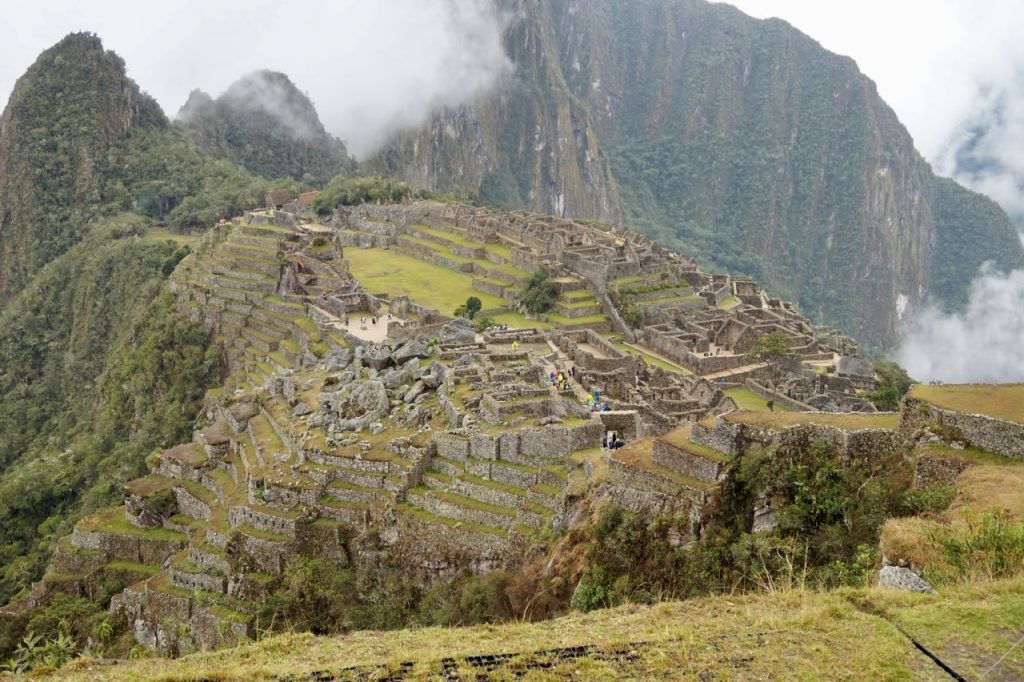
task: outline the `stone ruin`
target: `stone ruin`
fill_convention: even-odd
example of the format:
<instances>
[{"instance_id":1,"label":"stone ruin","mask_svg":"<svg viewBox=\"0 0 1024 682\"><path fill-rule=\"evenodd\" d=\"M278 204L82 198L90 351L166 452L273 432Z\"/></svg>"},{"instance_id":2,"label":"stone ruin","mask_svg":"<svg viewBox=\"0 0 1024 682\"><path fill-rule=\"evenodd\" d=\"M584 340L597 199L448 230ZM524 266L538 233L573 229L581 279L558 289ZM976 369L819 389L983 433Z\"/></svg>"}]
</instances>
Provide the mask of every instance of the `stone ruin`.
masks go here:
<instances>
[{"instance_id":1,"label":"stone ruin","mask_svg":"<svg viewBox=\"0 0 1024 682\"><path fill-rule=\"evenodd\" d=\"M224 646L254 635L253 615L294 556L324 555L341 563L390 551L414 573L431 575L512 565L541 534L569 527L589 487L633 509L688 513L695 536L703 510L734 452L699 439L700 420L735 411L726 389L744 385L807 409L858 406L856 392L869 378L835 372L839 349L786 303L770 299L750 279L704 274L690 261L628 230L608 229L522 212L502 212L457 205L421 204L356 207L339 212L332 226L311 225L284 210L251 212L235 224L212 229L170 278L179 311L210 329L231 370L223 388L208 393L202 423L191 440L152 457L149 475L124 485L124 505L87 518L61 544L33 600L52 590L84 595L113 574L128 587L111 601L111 611L129 618L139 643L165 651ZM544 265L560 293L547 330L526 326L475 331L468 320L454 319L404 298L369 294L349 272L344 249L386 247L470 275L474 288L510 297L527 274ZM783 382L770 389L758 382L762 368L744 358L758 337L776 329L789 333L795 344ZM378 314L386 307L399 318L383 339L369 341L343 322L350 313ZM643 307L646 325L633 331L623 321L626 308ZM626 440L626 448L609 452L601 446L610 432ZM167 623L188 623L187 635L168 629ZM572 375L564 384L549 379L560 374Z\"/></svg>"}]
</instances>

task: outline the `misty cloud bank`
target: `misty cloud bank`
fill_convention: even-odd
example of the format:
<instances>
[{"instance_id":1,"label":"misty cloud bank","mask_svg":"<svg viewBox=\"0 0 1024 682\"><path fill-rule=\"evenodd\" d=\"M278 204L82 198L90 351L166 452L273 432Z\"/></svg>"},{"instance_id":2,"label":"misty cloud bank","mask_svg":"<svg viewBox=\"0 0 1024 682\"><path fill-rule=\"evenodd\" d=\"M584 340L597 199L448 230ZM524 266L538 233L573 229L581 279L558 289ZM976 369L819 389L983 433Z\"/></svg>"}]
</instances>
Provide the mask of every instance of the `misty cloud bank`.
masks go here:
<instances>
[{"instance_id":1,"label":"misty cloud bank","mask_svg":"<svg viewBox=\"0 0 1024 682\"><path fill-rule=\"evenodd\" d=\"M1024 224L1024 74L1017 73L1013 78L996 84L988 84L979 88L974 109L952 135L939 163L958 181L994 199L1006 210L1020 227Z\"/></svg>"},{"instance_id":2,"label":"misty cloud bank","mask_svg":"<svg viewBox=\"0 0 1024 682\"><path fill-rule=\"evenodd\" d=\"M1024 269L1005 274L994 272L984 266L971 286L968 305L963 312L951 314L934 307L927 307L914 314L907 324L902 344L896 355L897 361L906 368L910 376L920 381L938 380L950 383L1024 382Z\"/></svg>"},{"instance_id":3,"label":"misty cloud bank","mask_svg":"<svg viewBox=\"0 0 1024 682\"><path fill-rule=\"evenodd\" d=\"M301 0L286 3L267 0L163 0L158 3L141 3L134 0L105 0L101 3L83 3L76 0L48 0L44 3L14 4L4 8L10 29L0 47L0 96L5 102L15 81L41 52L72 31L92 31L126 60L130 76L172 116L184 105L191 91L198 88L216 98L243 75L264 69L284 73L312 100L326 129L343 140L356 157L365 157L397 130L422 124L438 107L460 105L490 90L512 67L502 45L506 21L490 0Z\"/></svg>"}]
</instances>

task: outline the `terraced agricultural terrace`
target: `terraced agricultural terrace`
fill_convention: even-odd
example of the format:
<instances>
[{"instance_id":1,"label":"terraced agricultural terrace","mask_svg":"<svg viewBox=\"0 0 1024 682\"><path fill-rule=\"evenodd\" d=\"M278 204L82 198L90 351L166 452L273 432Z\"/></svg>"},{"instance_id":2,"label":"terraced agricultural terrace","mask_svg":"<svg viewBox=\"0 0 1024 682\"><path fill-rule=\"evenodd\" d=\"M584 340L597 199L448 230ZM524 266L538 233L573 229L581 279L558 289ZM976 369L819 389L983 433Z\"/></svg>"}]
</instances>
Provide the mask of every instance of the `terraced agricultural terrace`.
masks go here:
<instances>
[{"instance_id":1,"label":"terraced agricultural terrace","mask_svg":"<svg viewBox=\"0 0 1024 682\"><path fill-rule=\"evenodd\" d=\"M125 486L124 505L86 519L60 547L34 599L51 590L87 594L104 575L117 574L129 587L113 598L110 611L127 617L140 644L163 651L182 644L165 622L188 623L188 647L210 648L252 637L254 613L293 557L312 554L346 561L355 553L398 552L409 569L433 575L505 566L543 535L565 529L582 497L597 485L627 509L673 511L691 519L680 541L699 536L703 511L747 435L734 426L745 419L777 418L776 432L798 421L796 413L736 412L737 401L763 411L772 401L791 410L874 409L857 394L866 380L842 373L841 354L855 351L852 340L812 326L786 303L771 299L750 280L702 273L691 261L623 228L587 226L544 216L423 202L339 209L328 224L313 223L288 210L254 211L208 232L170 278L179 311L210 329L231 368L222 388L210 392L194 440L153 454L148 475ZM794 347L781 382L767 388L766 363L748 359L757 339L776 330L790 335ZM547 314L528 316L516 306L527 278L542 269L558 295ZM482 330L450 313L470 295L497 324ZM846 417L867 420L893 432L896 416L863 414ZM624 323L622 311L640 307L646 323L637 330ZM861 428L820 413L837 429ZM604 449L610 439L626 447ZM829 365L821 374L808 363Z\"/></svg>"}]
</instances>

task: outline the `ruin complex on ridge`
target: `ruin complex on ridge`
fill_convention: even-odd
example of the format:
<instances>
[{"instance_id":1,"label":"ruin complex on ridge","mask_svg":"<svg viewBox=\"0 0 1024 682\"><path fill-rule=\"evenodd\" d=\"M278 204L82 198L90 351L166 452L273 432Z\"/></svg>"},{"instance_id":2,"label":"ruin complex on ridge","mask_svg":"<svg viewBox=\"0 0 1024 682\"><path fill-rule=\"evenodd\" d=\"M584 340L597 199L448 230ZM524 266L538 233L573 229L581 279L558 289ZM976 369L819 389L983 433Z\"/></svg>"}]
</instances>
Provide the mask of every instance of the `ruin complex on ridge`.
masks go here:
<instances>
[{"instance_id":1,"label":"ruin complex on ridge","mask_svg":"<svg viewBox=\"0 0 1024 682\"><path fill-rule=\"evenodd\" d=\"M742 431L731 392L740 388L791 411L874 412L858 392L875 385L871 365L856 357L856 343L835 330L815 327L787 302L772 298L749 278L701 272L695 263L631 231L526 213L431 202L342 208L325 225L302 217L300 206L274 200L275 206L212 229L170 277L179 311L210 329L231 370L224 387L207 395L204 422L191 441L153 454L149 475L126 484L124 505L85 519L62 542L34 598L55 589L87 594L102 572L116 571L131 586L113 598L111 611L127 615L141 644L167 650L175 636L166 623L188 623L194 646L215 647L253 634L253 605L264 599L293 556L313 554L345 561L386 551L414 570L429 573L491 569L520 559L535 537L570 526L587 489L599 491L631 509L682 514L691 520L681 544L700 535L703 507L723 477ZM471 290L505 303L480 311L498 323L482 332L448 310L429 309L409 296L363 284L348 259L365 250L386 260L393 253L464 277ZM558 295L551 311L532 320L515 310L515 300L531 274L544 270ZM790 338L792 353L773 368L751 356L760 338L778 331ZM625 444L620 450L603 448L610 432ZM630 328L627 317L644 320L639 329Z\"/></svg>"}]
</instances>

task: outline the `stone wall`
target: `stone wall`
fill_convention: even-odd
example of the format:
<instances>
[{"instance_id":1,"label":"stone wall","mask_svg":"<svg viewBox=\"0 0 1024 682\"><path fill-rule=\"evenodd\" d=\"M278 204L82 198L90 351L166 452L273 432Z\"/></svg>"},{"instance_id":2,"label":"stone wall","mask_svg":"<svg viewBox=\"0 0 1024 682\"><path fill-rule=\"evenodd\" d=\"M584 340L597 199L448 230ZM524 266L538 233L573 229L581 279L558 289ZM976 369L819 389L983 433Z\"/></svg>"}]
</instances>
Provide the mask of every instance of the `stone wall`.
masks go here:
<instances>
[{"instance_id":1,"label":"stone wall","mask_svg":"<svg viewBox=\"0 0 1024 682\"><path fill-rule=\"evenodd\" d=\"M700 504L704 504L706 495L703 491L685 486L675 480L656 475L643 469L629 465L616 459L614 455L610 455L608 461L608 483L625 488L641 491L659 493L670 496L688 498Z\"/></svg>"},{"instance_id":2,"label":"stone wall","mask_svg":"<svg viewBox=\"0 0 1024 682\"><path fill-rule=\"evenodd\" d=\"M928 456L916 458L915 462L913 486L916 489L924 489L936 485L955 485L959 474L970 466L969 462L953 459L945 459Z\"/></svg>"},{"instance_id":3,"label":"stone wall","mask_svg":"<svg viewBox=\"0 0 1024 682\"><path fill-rule=\"evenodd\" d=\"M724 470L724 463L708 459L679 448L656 438L652 447L652 463L667 467L698 480L709 482L717 482L721 477Z\"/></svg>"},{"instance_id":4,"label":"stone wall","mask_svg":"<svg viewBox=\"0 0 1024 682\"><path fill-rule=\"evenodd\" d=\"M954 430L967 444L1009 457L1024 458L1024 424L1009 421L979 414L972 414L943 409L922 401L907 397L903 402L900 427L904 434L909 435L918 428L936 425L945 430Z\"/></svg>"},{"instance_id":5,"label":"stone wall","mask_svg":"<svg viewBox=\"0 0 1024 682\"><path fill-rule=\"evenodd\" d=\"M773 401L777 405L796 412L816 412L817 410L811 406L789 397L777 391L773 391L754 380L748 378L745 383L747 388L763 399Z\"/></svg>"}]
</instances>

